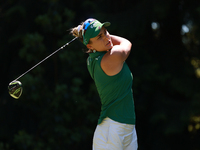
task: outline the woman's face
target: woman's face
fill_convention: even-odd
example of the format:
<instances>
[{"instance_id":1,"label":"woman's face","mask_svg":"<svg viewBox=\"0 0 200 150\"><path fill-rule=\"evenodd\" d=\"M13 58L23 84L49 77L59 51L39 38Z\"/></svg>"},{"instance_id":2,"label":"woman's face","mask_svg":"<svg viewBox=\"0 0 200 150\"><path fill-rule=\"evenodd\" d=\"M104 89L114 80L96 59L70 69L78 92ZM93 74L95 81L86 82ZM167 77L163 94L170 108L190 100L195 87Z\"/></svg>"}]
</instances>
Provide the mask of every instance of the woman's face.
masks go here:
<instances>
[{"instance_id":1,"label":"woman's face","mask_svg":"<svg viewBox=\"0 0 200 150\"><path fill-rule=\"evenodd\" d=\"M108 32L105 27L102 27L102 28L99 34L95 37L90 39L90 44L87 44L87 47L92 50L101 51L106 51L112 49L113 45L112 41L111 40L110 34Z\"/></svg>"}]
</instances>

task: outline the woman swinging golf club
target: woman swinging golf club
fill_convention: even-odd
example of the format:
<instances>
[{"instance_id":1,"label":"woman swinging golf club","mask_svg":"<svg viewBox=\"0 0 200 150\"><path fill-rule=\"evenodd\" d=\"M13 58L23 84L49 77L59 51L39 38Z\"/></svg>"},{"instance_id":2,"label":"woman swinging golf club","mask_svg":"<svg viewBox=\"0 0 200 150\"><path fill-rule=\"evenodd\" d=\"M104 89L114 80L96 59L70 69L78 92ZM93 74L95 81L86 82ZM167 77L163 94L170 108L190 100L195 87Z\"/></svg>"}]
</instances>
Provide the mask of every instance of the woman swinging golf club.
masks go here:
<instances>
[{"instance_id":1,"label":"woman swinging golf club","mask_svg":"<svg viewBox=\"0 0 200 150\"><path fill-rule=\"evenodd\" d=\"M101 111L97 126L94 134L93 141L93 150L137 150L137 137L135 127L135 112L133 96L132 91L132 83L133 77L131 72L125 61L130 53L132 44L126 39L121 37L109 34L105 27L109 26L111 24L109 22L101 23L98 20L90 18L88 19L80 25L72 29L71 28L71 33L75 36L79 38L82 42L88 49L87 53L89 54L87 61L87 66L90 74L96 85L101 101Z\"/></svg>"}]
</instances>

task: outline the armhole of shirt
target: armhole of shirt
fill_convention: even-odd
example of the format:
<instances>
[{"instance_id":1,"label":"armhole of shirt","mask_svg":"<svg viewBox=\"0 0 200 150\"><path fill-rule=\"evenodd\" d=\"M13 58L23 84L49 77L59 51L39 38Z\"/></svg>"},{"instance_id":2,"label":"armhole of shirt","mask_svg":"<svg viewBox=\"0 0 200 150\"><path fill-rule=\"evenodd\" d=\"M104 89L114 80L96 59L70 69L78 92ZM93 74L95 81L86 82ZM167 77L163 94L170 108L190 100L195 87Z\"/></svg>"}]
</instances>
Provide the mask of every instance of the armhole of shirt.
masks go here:
<instances>
[{"instance_id":1,"label":"armhole of shirt","mask_svg":"<svg viewBox=\"0 0 200 150\"><path fill-rule=\"evenodd\" d=\"M101 62L104 55L103 56L99 56L100 58L101 59L98 58L97 62L98 60L98 64L102 72L108 77L114 77L120 74L122 71L124 67L125 61L124 62L122 68L117 74L110 76L106 74L103 70L101 66Z\"/></svg>"}]
</instances>

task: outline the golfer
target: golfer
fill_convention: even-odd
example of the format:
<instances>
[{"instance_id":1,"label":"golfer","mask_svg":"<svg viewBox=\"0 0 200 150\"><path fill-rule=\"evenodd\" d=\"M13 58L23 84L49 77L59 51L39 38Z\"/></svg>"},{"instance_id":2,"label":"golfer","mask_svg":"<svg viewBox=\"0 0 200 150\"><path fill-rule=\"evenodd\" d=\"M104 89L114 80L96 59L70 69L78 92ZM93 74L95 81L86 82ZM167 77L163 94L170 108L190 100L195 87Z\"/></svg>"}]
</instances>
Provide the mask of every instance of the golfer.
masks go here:
<instances>
[{"instance_id":1,"label":"golfer","mask_svg":"<svg viewBox=\"0 0 200 150\"><path fill-rule=\"evenodd\" d=\"M99 117L98 124L95 131L93 139L93 150L137 150L137 137L135 127L135 119L136 121L134 103L132 89L132 85L133 77L131 72L125 61L129 55L131 50L132 43L124 38L114 35L110 35L106 28L111 24L108 22L102 23L95 19L91 18L88 19L80 25L70 30L72 34L80 39L84 45L88 48L87 52L89 56L87 60L87 66L90 74L95 83L97 90L99 94L102 106L101 107L101 112Z\"/></svg>"}]
</instances>

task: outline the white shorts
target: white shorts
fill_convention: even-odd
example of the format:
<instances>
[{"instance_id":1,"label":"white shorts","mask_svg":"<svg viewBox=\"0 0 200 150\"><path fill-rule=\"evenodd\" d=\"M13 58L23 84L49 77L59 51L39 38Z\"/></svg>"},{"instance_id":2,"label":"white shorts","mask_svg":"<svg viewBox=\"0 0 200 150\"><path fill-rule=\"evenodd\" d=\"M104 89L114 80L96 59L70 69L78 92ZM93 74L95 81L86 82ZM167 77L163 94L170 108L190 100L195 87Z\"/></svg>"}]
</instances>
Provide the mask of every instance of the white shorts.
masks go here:
<instances>
[{"instance_id":1,"label":"white shorts","mask_svg":"<svg viewBox=\"0 0 200 150\"><path fill-rule=\"evenodd\" d=\"M93 150L137 150L138 146L137 141L137 136L135 128L135 125L125 124L117 122L107 117L108 118L105 118L101 124L97 125L94 135L93 140Z\"/></svg>"}]
</instances>

